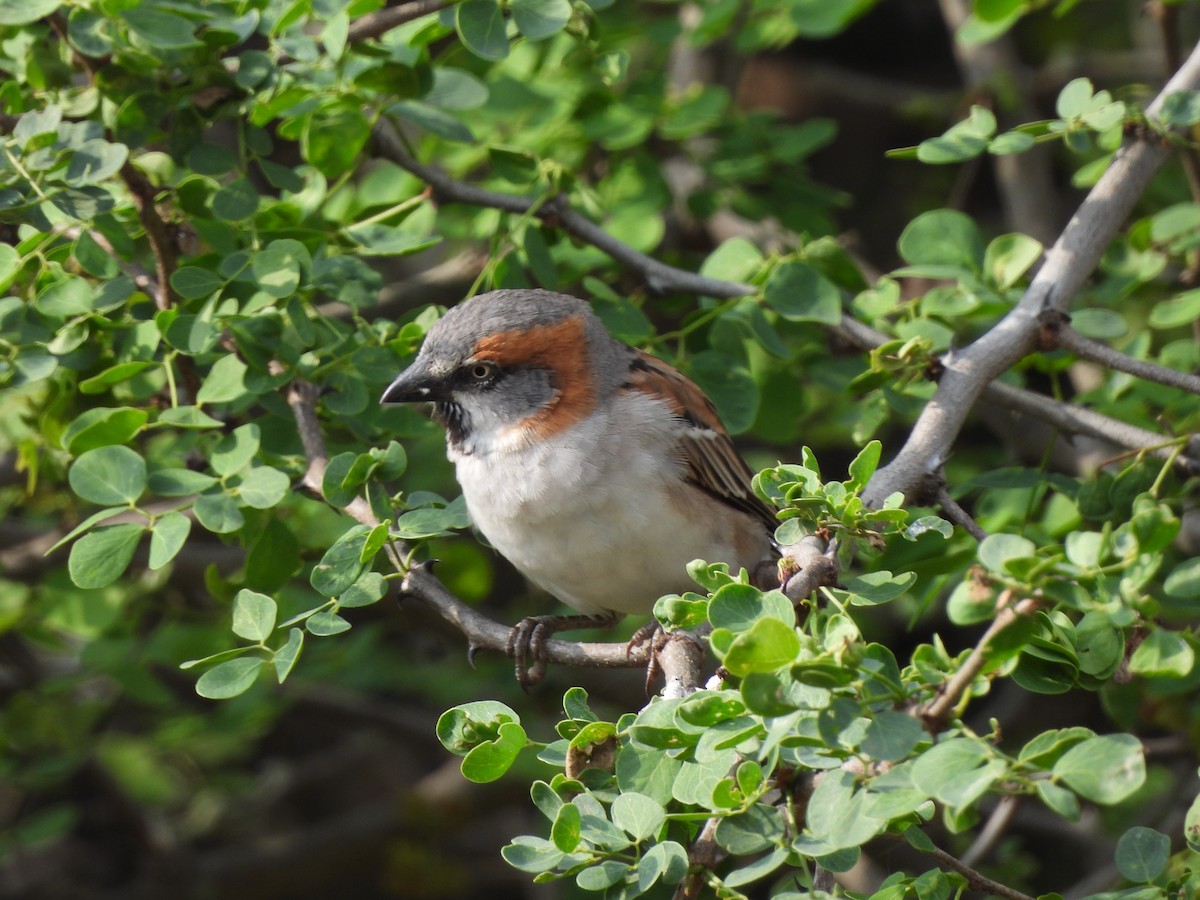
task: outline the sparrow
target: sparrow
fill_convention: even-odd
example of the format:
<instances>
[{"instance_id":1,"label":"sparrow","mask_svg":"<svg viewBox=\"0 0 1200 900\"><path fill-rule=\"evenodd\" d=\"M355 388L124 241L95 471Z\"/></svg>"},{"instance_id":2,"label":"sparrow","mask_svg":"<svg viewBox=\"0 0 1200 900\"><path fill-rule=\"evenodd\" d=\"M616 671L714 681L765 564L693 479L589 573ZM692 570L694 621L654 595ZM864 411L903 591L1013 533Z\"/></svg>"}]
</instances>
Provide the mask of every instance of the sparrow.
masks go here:
<instances>
[{"instance_id":1,"label":"sparrow","mask_svg":"<svg viewBox=\"0 0 1200 900\"><path fill-rule=\"evenodd\" d=\"M545 639L556 631L613 625L625 614L649 615L659 596L695 589L684 567L695 558L728 563L733 571L773 564L776 515L750 488L752 472L736 450L711 401L698 386L666 362L613 338L586 302L561 293L531 290L496 290L458 303L431 327L415 360L383 392L381 403L432 402L432 416L446 430L448 451L472 521L487 541L533 583L578 612L576 616L533 616L513 628L508 645L523 688L540 677L546 664L538 659Z\"/></svg>"}]
</instances>

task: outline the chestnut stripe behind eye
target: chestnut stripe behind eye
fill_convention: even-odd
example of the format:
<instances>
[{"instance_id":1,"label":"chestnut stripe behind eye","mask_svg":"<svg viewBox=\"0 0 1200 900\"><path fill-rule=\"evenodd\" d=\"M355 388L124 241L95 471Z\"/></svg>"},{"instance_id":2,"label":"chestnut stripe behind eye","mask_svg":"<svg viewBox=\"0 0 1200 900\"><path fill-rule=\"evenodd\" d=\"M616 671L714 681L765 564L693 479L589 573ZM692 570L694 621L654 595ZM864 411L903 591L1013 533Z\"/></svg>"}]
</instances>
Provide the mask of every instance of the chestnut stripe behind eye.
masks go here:
<instances>
[{"instance_id":1,"label":"chestnut stripe behind eye","mask_svg":"<svg viewBox=\"0 0 1200 900\"><path fill-rule=\"evenodd\" d=\"M498 366L520 366L544 369L550 373L557 395L546 407L516 426L533 430L540 438L553 435L586 417L595 407L595 389L586 342L585 320L582 315L572 315L556 323L534 327L526 330L510 330L486 336L476 343L471 356L493 362Z\"/></svg>"}]
</instances>

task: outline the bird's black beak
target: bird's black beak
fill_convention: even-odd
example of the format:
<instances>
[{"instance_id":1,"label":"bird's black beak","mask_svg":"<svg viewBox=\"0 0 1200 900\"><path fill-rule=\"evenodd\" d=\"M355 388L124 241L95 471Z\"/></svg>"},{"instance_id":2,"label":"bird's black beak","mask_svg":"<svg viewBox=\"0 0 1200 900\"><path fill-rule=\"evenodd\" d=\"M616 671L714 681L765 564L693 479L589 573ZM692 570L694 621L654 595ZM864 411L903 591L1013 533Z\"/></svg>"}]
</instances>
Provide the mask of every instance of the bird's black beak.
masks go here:
<instances>
[{"instance_id":1,"label":"bird's black beak","mask_svg":"<svg viewBox=\"0 0 1200 900\"><path fill-rule=\"evenodd\" d=\"M380 400L381 404L392 404L416 402L434 401L445 397L443 380L430 370L426 361L419 357L416 361L398 376L384 391Z\"/></svg>"}]
</instances>

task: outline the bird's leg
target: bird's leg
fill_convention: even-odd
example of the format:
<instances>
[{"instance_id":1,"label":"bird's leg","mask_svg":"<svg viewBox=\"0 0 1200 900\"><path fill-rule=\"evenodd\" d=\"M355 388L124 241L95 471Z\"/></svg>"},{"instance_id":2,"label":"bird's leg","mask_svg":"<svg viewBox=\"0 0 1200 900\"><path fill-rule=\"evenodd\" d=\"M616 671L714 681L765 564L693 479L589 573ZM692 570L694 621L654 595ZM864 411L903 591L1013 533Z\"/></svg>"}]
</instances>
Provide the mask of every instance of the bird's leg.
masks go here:
<instances>
[{"instance_id":1,"label":"bird's leg","mask_svg":"<svg viewBox=\"0 0 1200 900\"><path fill-rule=\"evenodd\" d=\"M610 611L592 615L573 615L569 616L553 615L536 616L524 618L513 627L509 634L506 653L515 660L516 679L524 690L540 681L546 672L545 641L553 634L562 631L590 628L608 628L616 624L623 617L618 613Z\"/></svg>"}]
</instances>

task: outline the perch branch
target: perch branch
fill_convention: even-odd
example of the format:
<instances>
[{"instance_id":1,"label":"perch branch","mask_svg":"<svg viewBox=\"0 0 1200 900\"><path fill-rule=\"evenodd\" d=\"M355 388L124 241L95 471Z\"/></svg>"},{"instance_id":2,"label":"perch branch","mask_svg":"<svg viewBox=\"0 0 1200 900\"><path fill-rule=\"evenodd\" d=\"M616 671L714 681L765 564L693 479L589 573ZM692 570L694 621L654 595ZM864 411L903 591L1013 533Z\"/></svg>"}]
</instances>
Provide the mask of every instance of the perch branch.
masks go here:
<instances>
[{"instance_id":1,"label":"perch branch","mask_svg":"<svg viewBox=\"0 0 1200 900\"><path fill-rule=\"evenodd\" d=\"M899 454L887 465L877 471L864 493L864 501L875 504L898 490L907 494L918 488L926 475L947 458L973 403L993 380L1036 347L1039 314L1046 309L1064 311L1090 274L1159 166L1170 153L1159 141L1135 141L1124 146L1071 219L1017 306L999 323L963 351L948 356L934 397L927 403ZM1155 118L1168 94L1200 87L1200 45L1146 110L1148 115Z\"/></svg>"},{"instance_id":2,"label":"perch branch","mask_svg":"<svg viewBox=\"0 0 1200 900\"><path fill-rule=\"evenodd\" d=\"M356 20L350 25L347 36L348 43L356 43L379 37L391 30L425 15L440 11L451 4L443 0L416 0L393 7L389 7L364 15Z\"/></svg>"}]
</instances>

